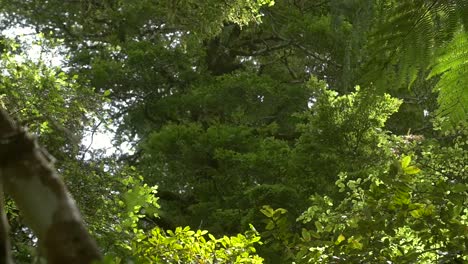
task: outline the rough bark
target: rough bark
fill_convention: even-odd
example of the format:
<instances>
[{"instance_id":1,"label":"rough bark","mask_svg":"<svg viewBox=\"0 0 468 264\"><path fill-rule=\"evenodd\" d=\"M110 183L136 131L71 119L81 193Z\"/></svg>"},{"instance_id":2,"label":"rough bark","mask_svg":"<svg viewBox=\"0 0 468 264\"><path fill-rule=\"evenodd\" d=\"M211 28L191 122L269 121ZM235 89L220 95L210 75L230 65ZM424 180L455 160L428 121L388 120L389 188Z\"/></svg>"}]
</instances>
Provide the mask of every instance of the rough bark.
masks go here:
<instances>
[{"instance_id":1,"label":"rough bark","mask_svg":"<svg viewBox=\"0 0 468 264\"><path fill-rule=\"evenodd\" d=\"M4 199L2 189L3 191L3 185L1 175L1 171L0 173L0 264L8 264L12 263L11 256L10 246L10 242L8 238L8 223L4 209Z\"/></svg>"},{"instance_id":2,"label":"rough bark","mask_svg":"<svg viewBox=\"0 0 468 264\"><path fill-rule=\"evenodd\" d=\"M101 258L100 253L94 241L88 233L81 218L80 214L73 200L52 164L52 160L45 150L39 147L35 139L22 128L16 125L4 110L0 109L0 159L1 179L4 185L4 191L12 197L28 224L38 237L44 249L48 263L54 264L59 263L84 263L90 263Z\"/></svg>"}]
</instances>

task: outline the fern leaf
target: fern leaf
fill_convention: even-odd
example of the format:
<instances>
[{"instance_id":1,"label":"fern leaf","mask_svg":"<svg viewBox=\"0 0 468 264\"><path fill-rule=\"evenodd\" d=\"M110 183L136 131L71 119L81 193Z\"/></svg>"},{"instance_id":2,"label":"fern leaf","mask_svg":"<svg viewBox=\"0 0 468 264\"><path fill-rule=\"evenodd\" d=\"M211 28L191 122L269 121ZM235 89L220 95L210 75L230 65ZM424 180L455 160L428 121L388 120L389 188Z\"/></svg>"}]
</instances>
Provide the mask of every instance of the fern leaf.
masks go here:
<instances>
[{"instance_id":1,"label":"fern leaf","mask_svg":"<svg viewBox=\"0 0 468 264\"><path fill-rule=\"evenodd\" d=\"M398 1L391 5L382 13L385 22L373 32L370 47L372 57L384 57L378 61L370 61L366 67L366 74L364 81L373 80L379 78L383 75L394 76L390 71L394 71L395 83L392 84L398 88L405 85L410 87L421 71L423 71L429 66L437 47L452 39L455 33L460 27L459 22L464 11L468 5L468 0L448 1L432 1L417 0L413 1Z\"/></svg>"},{"instance_id":2,"label":"fern leaf","mask_svg":"<svg viewBox=\"0 0 468 264\"><path fill-rule=\"evenodd\" d=\"M440 76L440 80L436 83L435 90L439 93L438 100L439 106L438 115L445 118L442 124L445 128L456 126L460 122L466 120L468 109L468 33L463 32L459 32L450 43L440 50L430 73L427 78L431 78L435 76Z\"/></svg>"}]
</instances>

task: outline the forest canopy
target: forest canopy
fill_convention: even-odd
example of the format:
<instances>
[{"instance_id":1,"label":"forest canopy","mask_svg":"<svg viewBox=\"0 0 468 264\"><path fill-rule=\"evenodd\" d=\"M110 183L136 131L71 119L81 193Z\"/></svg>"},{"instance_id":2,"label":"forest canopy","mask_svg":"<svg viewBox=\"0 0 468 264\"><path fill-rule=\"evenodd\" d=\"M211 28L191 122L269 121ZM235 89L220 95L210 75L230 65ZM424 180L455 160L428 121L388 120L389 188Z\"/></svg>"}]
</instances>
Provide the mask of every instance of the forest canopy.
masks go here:
<instances>
[{"instance_id":1,"label":"forest canopy","mask_svg":"<svg viewBox=\"0 0 468 264\"><path fill-rule=\"evenodd\" d=\"M0 107L35 136L54 158L57 170L77 204L88 229L104 256L102 263L465 263L468 259L468 0L417 0L411 1L375 0L242 0L116 1L0 0ZM3 204L10 228L11 251L16 263L45 263L40 241L13 200L7 195ZM109 139L102 149L92 145L104 137ZM33 191L23 196L35 197Z\"/></svg>"}]
</instances>

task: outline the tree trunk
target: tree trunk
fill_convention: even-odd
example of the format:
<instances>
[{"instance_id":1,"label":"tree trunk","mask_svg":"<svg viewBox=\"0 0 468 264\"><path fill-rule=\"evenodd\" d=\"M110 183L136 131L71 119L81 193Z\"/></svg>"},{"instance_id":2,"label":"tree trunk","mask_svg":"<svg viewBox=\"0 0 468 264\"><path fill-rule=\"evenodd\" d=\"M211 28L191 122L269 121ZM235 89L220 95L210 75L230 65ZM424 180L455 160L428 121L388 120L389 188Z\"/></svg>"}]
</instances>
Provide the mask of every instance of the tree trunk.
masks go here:
<instances>
[{"instance_id":1,"label":"tree trunk","mask_svg":"<svg viewBox=\"0 0 468 264\"><path fill-rule=\"evenodd\" d=\"M51 158L44 149L40 148L35 139L22 128L16 125L4 110L0 109L0 160L1 180L5 192L11 196L24 217L26 222L39 238L39 242L45 250L47 261L52 264L65 263L76 264L80 263L85 264L100 259L101 255L96 244L87 231L82 220L79 212L71 196L53 166ZM6 230L6 223L2 224L0 235ZM4 237L0 237L1 241L9 241Z\"/></svg>"}]
</instances>

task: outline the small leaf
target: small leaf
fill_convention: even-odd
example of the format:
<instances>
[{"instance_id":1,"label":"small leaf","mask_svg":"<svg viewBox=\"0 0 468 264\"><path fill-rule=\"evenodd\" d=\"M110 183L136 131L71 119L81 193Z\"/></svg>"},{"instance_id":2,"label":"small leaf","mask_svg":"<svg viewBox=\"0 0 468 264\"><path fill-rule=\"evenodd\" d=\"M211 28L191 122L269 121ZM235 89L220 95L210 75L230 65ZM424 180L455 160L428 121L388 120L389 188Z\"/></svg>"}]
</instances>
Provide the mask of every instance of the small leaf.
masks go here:
<instances>
[{"instance_id":1,"label":"small leaf","mask_svg":"<svg viewBox=\"0 0 468 264\"><path fill-rule=\"evenodd\" d=\"M208 234L208 236L212 241L216 241L217 240L212 234Z\"/></svg>"},{"instance_id":2,"label":"small leaf","mask_svg":"<svg viewBox=\"0 0 468 264\"><path fill-rule=\"evenodd\" d=\"M468 190L468 186L466 184L458 183L454 185L452 189L453 192L456 193L464 192Z\"/></svg>"},{"instance_id":3,"label":"small leaf","mask_svg":"<svg viewBox=\"0 0 468 264\"><path fill-rule=\"evenodd\" d=\"M323 226L319 221L315 221L315 223L314 223L317 230L318 233L319 231L319 233L323 231Z\"/></svg>"},{"instance_id":4,"label":"small leaf","mask_svg":"<svg viewBox=\"0 0 468 264\"><path fill-rule=\"evenodd\" d=\"M422 210L413 210L410 212L411 216L413 216L415 218L421 218L422 216Z\"/></svg>"},{"instance_id":5,"label":"small leaf","mask_svg":"<svg viewBox=\"0 0 468 264\"><path fill-rule=\"evenodd\" d=\"M261 240L261 237L255 237L251 239L252 244L253 243L257 242Z\"/></svg>"},{"instance_id":6,"label":"small leaf","mask_svg":"<svg viewBox=\"0 0 468 264\"><path fill-rule=\"evenodd\" d=\"M345 236L341 234L340 234L335 242L335 245L339 245L341 242L345 240Z\"/></svg>"},{"instance_id":7,"label":"small leaf","mask_svg":"<svg viewBox=\"0 0 468 264\"><path fill-rule=\"evenodd\" d=\"M309 231L309 234L313 237L317 239L320 239L320 234L317 233L312 231Z\"/></svg>"},{"instance_id":8,"label":"small leaf","mask_svg":"<svg viewBox=\"0 0 468 264\"><path fill-rule=\"evenodd\" d=\"M419 173L421 170L418 168L414 166L407 166L409 167L404 167L403 169L404 173L410 175Z\"/></svg>"},{"instance_id":9,"label":"small leaf","mask_svg":"<svg viewBox=\"0 0 468 264\"><path fill-rule=\"evenodd\" d=\"M349 245L350 243L351 248L356 249L362 249L363 246L362 243L360 243L357 239L351 238L349 239L348 240Z\"/></svg>"},{"instance_id":10,"label":"small leaf","mask_svg":"<svg viewBox=\"0 0 468 264\"><path fill-rule=\"evenodd\" d=\"M302 230L302 236L304 240L304 241L309 242L311 239L311 237L308 231L304 228Z\"/></svg>"},{"instance_id":11,"label":"small leaf","mask_svg":"<svg viewBox=\"0 0 468 264\"><path fill-rule=\"evenodd\" d=\"M266 228L265 226L266 230L271 230L275 228L275 223L273 221L269 221L266 226Z\"/></svg>"},{"instance_id":12,"label":"small leaf","mask_svg":"<svg viewBox=\"0 0 468 264\"><path fill-rule=\"evenodd\" d=\"M266 205L262 207L263 208L259 210L267 217L271 218L273 216L274 212L272 208L270 206Z\"/></svg>"},{"instance_id":13,"label":"small leaf","mask_svg":"<svg viewBox=\"0 0 468 264\"><path fill-rule=\"evenodd\" d=\"M401 167L404 169L410 164L411 160L411 156L404 156L401 161Z\"/></svg>"},{"instance_id":14,"label":"small leaf","mask_svg":"<svg viewBox=\"0 0 468 264\"><path fill-rule=\"evenodd\" d=\"M48 121L43 121L45 122L41 123L40 128L40 132L43 133L48 132L49 130L49 125Z\"/></svg>"}]
</instances>

